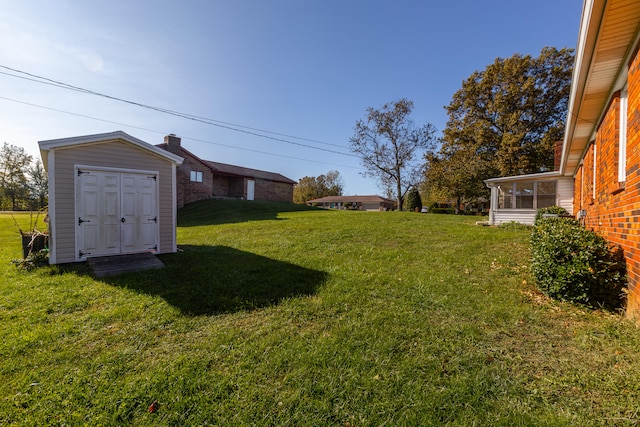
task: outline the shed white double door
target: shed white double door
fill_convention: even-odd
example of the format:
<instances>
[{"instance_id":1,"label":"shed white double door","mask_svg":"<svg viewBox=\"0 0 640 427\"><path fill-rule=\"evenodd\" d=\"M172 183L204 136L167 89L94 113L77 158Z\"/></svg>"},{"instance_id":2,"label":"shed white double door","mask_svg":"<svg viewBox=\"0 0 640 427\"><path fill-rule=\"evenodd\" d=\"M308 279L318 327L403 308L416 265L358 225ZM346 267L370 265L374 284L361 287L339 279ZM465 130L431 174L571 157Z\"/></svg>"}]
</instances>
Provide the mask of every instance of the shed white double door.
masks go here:
<instances>
[{"instance_id":1,"label":"shed white double door","mask_svg":"<svg viewBox=\"0 0 640 427\"><path fill-rule=\"evenodd\" d=\"M79 260L90 257L153 251L157 251L158 237L157 173L135 172L123 172L115 170L98 170L77 168L77 186L76 199L77 233L76 238Z\"/></svg>"}]
</instances>

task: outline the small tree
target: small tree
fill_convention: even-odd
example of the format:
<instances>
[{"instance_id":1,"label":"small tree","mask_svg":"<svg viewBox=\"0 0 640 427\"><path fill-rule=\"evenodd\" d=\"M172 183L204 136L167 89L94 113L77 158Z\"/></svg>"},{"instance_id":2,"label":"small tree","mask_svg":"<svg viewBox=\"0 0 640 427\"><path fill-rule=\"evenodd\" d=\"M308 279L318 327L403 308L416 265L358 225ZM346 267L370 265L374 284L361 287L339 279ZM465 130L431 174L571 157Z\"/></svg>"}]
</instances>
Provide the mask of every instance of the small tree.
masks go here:
<instances>
[{"instance_id":1,"label":"small tree","mask_svg":"<svg viewBox=\"0 0 640 427\"><path fill-rule=\"evenodd\" d=\"M26 200L29 192L27 177L25 173L33 158L25 152L24 148L12 145L5 142L0 150L0 194L5 198L9 198L11 210L19 210L20 206L20 201Z\"/></svg>"},{"instance_id":2,"label":"small tree","mask_svg":"<svg viewBox=\"0 0 640 427\"><path fill-rule=\"evenodd\" d=\"M326 175L321 175L321 177L324 176L326 188L326 192L325 196L339 196L343 194L344 188L344 182L340 174L336 169L332 171L328 171Z\"/></svg>"},{"instance_id":3,"label":"small tree","mask_svg":"<svg viewBox=\"0 0 640 427\"><path fill-rule=\"evenodd\" d=\"M381 109L368 108L366 119L356 121L354 136L350 139L351 145L351 151L359 156L362 164L366 169L365 176L371 176L378 179L383 188L393 188L399 211L403 209L403 197L410 188L418 184L422 179L422 166L420 162L423 153L432 146L435 127L429 123L417 128L410 117L414 105L412 101L404 99L385 104Z\"/></svg>"},{"instance_id":4,"label":"small tree","mask_svg":"<svg viewBox=\"0 0 640 427\"><path fill-rule=\"evenodd\" d=\"M474 150L460 149L450 153L445 145L439 153L430 153L425 156L426 180L432 191L436 190L445 195L447 199L456 199L456 210L462 205L475 200L480 197L488 197L489 191L483 180L492 177L494 171L486 167L486 163L482 159L482 154Z\"/></svg>"},{"instance_id":5,"label":"small tree","mask_svg":"<svg viewBox=\"0 0 640 427\"><path fill-rule=\"evenodd\" d=\"M407 194L406 206L406 210L411 211L419 211L422 207L422 203L420 195L417 188L413 187Z\"/></svg>"},{"instance_id":6,"label":"small tree","mask_svg":"<svg viewBox=\"0 0 640 427\"><path fill-rule=\"evenodd\" d=\"M37 204L37 208L40 209L44 208L47 204L48 186L48 180L47 175L40 160L37 160L28 170L28 174L29 178L28 185L31 197Z\"/></svg>"}]
</instances>

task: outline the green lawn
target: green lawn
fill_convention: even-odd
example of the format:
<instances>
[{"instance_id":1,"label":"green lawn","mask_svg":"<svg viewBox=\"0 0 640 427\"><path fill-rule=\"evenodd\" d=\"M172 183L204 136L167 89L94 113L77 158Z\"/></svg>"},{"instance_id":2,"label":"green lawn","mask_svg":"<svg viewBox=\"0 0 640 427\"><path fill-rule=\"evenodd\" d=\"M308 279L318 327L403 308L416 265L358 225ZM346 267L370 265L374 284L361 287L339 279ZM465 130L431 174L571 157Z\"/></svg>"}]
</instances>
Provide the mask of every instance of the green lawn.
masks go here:
<instances>
[{"instance_id":1,"label":"green lawn","mask_svg":"<svg viewBox=\"0 0 640 427\"><path fill-rule=\"evenodd\" d=\"M19 234L11 216L0 213L0 425L176 426L199 425L242 426L587 426L640 424L640 329L618 315L588 310L544 298L529 281L528 231L475 226L476 217L390 212L343 212L315 210L288 205L241 201L211 201L188 206L179 213L179 253L161 256L165 269L95 280L83 265L61 268L44 267L30 272L18 270L10 261L21 256ZM147 409L157 400L157 412ZM18 218L29 226L28 215Z\"/></svg>"}]
</instances>

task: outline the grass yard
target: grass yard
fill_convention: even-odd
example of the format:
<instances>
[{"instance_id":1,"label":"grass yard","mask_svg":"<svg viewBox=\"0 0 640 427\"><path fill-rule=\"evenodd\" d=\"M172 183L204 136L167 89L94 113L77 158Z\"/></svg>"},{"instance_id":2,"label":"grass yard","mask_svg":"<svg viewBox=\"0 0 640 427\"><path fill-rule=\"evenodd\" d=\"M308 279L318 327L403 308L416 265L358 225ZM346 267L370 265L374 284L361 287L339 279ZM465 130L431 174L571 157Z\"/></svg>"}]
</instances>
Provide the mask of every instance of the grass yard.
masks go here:
<instances>
[{"instance_id":1,"label":"grass yard","mask_svg":"<svg viewBox=\"0 0 640 427\"><path fill-rule=\"evenodd\" d=\"M536 291L529 278L528 231L474 226L475 217L389 212L378 213L322 211L288 205L241 201L211 201L191 205L179 212L179 253L161 256L165 269L97 280L83 266L45 267L26 273L9 262L22 254L17 229L10 215L0 215L0 425L178 426L197 425L247 426L628 426L640 424L640 329L618 315L585 309L549 300ZM29 225L28 214L15 218ZM156 401L155 413L148 409Z\"/></svg>"}]
</instances>

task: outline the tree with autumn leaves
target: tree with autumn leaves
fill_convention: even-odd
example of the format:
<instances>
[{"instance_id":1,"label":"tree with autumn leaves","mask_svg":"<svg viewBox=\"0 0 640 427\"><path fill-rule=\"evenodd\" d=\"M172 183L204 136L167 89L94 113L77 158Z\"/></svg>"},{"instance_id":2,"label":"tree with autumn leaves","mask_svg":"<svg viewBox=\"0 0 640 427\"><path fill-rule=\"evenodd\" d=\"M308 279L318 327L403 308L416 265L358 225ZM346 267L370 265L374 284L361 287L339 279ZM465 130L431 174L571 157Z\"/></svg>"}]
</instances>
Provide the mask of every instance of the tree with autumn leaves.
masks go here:
<instances>
[{"instance_id":1,"label":"tree with autumn leaves","mask_svg":"<svg viewBox=\"0 0 640 427\"><path fill-rule=\"evenodd\" d=\"M339 171L334 170L316 177L312 176L306 176L302 178L294 185L293 194L293 203L303 204L310 200L330 196L339 196L343 195L344 183Z\"/></svg>"},{"instance_id":2,"label":"tree with autumn leaves","mask_svg":"<svg viewBox=\"0 0 640 427\"><path fill-rule=\"evenodd\" d=\"M509 58L498 58L484 70L474 72L454 95L450 104L446 108L448 119L443 135L439 151L432 151L425 156L427 185L443 189L459 202L471 200L488 193L482 180L489 178L550 171L553 167L553 143L562 139L567 112L573 60L573 50L545 47L538 57L516 54Z\"/></svg>"}]
</instances>

